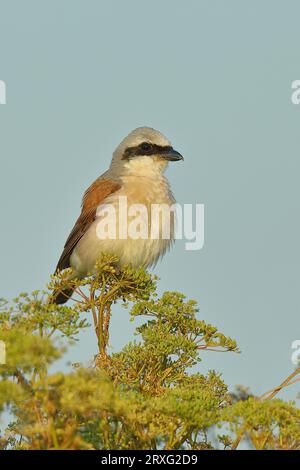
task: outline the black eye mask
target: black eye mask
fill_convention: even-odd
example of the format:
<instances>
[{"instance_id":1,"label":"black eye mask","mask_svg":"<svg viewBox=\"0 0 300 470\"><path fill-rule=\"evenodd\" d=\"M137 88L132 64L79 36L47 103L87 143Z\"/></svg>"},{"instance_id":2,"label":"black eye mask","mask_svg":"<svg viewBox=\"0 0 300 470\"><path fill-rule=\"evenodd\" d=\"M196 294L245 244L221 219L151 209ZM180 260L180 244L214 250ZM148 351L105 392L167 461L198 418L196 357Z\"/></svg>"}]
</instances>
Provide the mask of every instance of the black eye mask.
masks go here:
<instances>
[{"instance_id":1,"label":"black eye mask","mask_svg":"<svg viewBox=\"0 0 300 470\"><path fill-rule=\"evenodd\" d=\"M170 153L175 150L170 146L161 146L154 144L146 142L144 142L139 145L134 147L128 147L125 151L123 156L122 159L126 159L128 160L135 157L140 156L144 156L159 155L163 156Z\"/></svg>"}]
</instances>

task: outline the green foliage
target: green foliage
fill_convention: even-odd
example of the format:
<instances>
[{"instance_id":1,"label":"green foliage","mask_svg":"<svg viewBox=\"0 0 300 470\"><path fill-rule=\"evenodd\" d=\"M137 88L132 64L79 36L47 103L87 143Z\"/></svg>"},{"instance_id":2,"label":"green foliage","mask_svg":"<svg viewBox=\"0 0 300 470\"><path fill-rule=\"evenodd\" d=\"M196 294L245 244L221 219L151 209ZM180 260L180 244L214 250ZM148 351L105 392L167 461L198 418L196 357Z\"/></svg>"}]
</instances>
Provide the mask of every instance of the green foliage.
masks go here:
<instances>
[{"instance_id":1,"label":"green foliage","mask_svg":"<svg viewBox=\"0 0 300 470\"><path fill-rule=\"evenodd\" d=\"M278 450L283 449L288 449L295 450L300 448L300 410L294 407L293 403L286 403L280 400L258 400L251 396L248 400L239 401L232 406L227 408L223 415L223 419L230 423L230 428L234 434L244 433L250 442L255 448L260 450L267 449L267 450L274 449Z\"/></svg>"},{"instance_id":2,"label":"green foliage","mask_svg":"<svg viewBox=\"0 0 300 470\"><path fill-rule=\"evenodd\" d=\"M114 257L106 256L99 260L97 274L84 280L68 280L68 272L61 273L50 282L50 292L72 286L75 290L73 302L68 306L56 306L50 293L22 294L11 303L2 301L0 305L0 339L6 343L7 360L5 365L0 365L0 411L10 412L11 422L0 438L0 448L8 449L181 449L236 448L242 438L258 449L300 449L300 413L294 405L280 400L261 399L251 396L244 390L235 396L230 394L220 375L214 371L204 374L192 372L195 365L199 363L202 350L239 352L235 341L200 319L196 303L177 292L166 292L159 298L156 293L156 278L141 270L135 271L128 267L120 270ZM78 339L78 333L89 326L84 317L90 313L96 335L95 347L99 349L92 367L75 367L68 373L49 373L49 367L58 359L63 357L69 342ZM113 306L117 301L130 310L131 320L140 319L135 338L118 353L109 354L109 327ZM217 437L219 426L227 433Z\"/></svg>"}]
</instances>

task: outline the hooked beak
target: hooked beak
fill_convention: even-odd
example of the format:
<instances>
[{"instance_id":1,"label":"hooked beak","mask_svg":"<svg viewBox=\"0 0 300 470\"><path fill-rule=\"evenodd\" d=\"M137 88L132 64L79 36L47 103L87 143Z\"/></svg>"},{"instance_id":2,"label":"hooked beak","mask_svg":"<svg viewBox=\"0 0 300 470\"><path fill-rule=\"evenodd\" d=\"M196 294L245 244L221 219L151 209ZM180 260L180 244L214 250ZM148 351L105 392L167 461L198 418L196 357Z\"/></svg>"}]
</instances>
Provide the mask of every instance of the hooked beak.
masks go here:
<instances>
[{"instance_id":1,"label":"hooked beak","mask_svg":"<svg viewBox=\"0 0 300 470\"><path fill-rule=\"evenodd\" d=\"M178 152L172 148L173 149L168 150L167 152L163 154L163 156L166 160L173 161L177 161L182 160L184 159L182 155Z\"/></svg>"}]
</instances>

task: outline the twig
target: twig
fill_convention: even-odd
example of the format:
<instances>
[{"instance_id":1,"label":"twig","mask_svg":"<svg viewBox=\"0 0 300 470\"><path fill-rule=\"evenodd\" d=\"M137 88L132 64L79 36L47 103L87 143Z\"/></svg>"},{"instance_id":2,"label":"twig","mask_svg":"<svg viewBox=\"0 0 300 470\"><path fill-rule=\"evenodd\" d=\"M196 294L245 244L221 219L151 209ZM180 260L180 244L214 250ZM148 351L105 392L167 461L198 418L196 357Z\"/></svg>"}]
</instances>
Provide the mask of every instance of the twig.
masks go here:
<instances>
[{"instance_id":1,"label":"twig","mask_svg":"<svg viewBox=\"0 0 300 470\"><path fill-rule=\"evenodd\" d=\"M14 375L17 379L19 384L20 383L23 387L23 388L31 393L33 393L33 390L29 383L21 372L17 369L16 370L14 374Z\"/></svg>"},{"instance_id":2,"label":"twig","mask_svg":"<svg viewBox=\"0 0 300 470\"><path fill-rule=\"evenodd\" d=\"M265 393L256 399L261 400L270 400L274 398L276 396L279 391L288 386L291 385L300 380L300 377L295 380L292 381L293 378L300 373L300 368L297 368L294 372L287 377L280 385L269 391ZM240 434L235 441L231 449L236 450L242 439L245 433L246 429L243 429Z\"/></svg>"},{"instance_id":3,"label":"twig","mask_svg":"<svg viewBox=\"0 0 300 470\"><path fill-rule=\"evenodd\" d=\"M291 378L292 379L297 375L300 373L300 368L297 368L294 372L287 377L280 385L274 388L260 396L259 399L271 399L282 389L294 383L299 380L300 380L300 377L295 380L291 382Z\"/></svg>"}]
</instances>

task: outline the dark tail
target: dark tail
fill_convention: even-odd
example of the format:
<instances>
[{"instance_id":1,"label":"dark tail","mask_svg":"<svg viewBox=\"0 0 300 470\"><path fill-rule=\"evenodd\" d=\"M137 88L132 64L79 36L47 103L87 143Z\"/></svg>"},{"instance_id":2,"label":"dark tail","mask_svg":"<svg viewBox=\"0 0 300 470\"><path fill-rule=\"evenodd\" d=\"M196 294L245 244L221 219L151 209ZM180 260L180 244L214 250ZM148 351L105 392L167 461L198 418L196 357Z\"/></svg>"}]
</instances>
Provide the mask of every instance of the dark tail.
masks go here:
<instances>
[{"instance_id":1,"label":"dark tail","mask_svg":"<svg viewBox=\"0 0 300 470\"><path fill-rule=\"evenodd\" d=\"M72 295L74 289L70 288L62 291L57 292L55 291L53 292L52 302L58 305L60 305L66 303Z\"/></svg>"}]
</instances>

